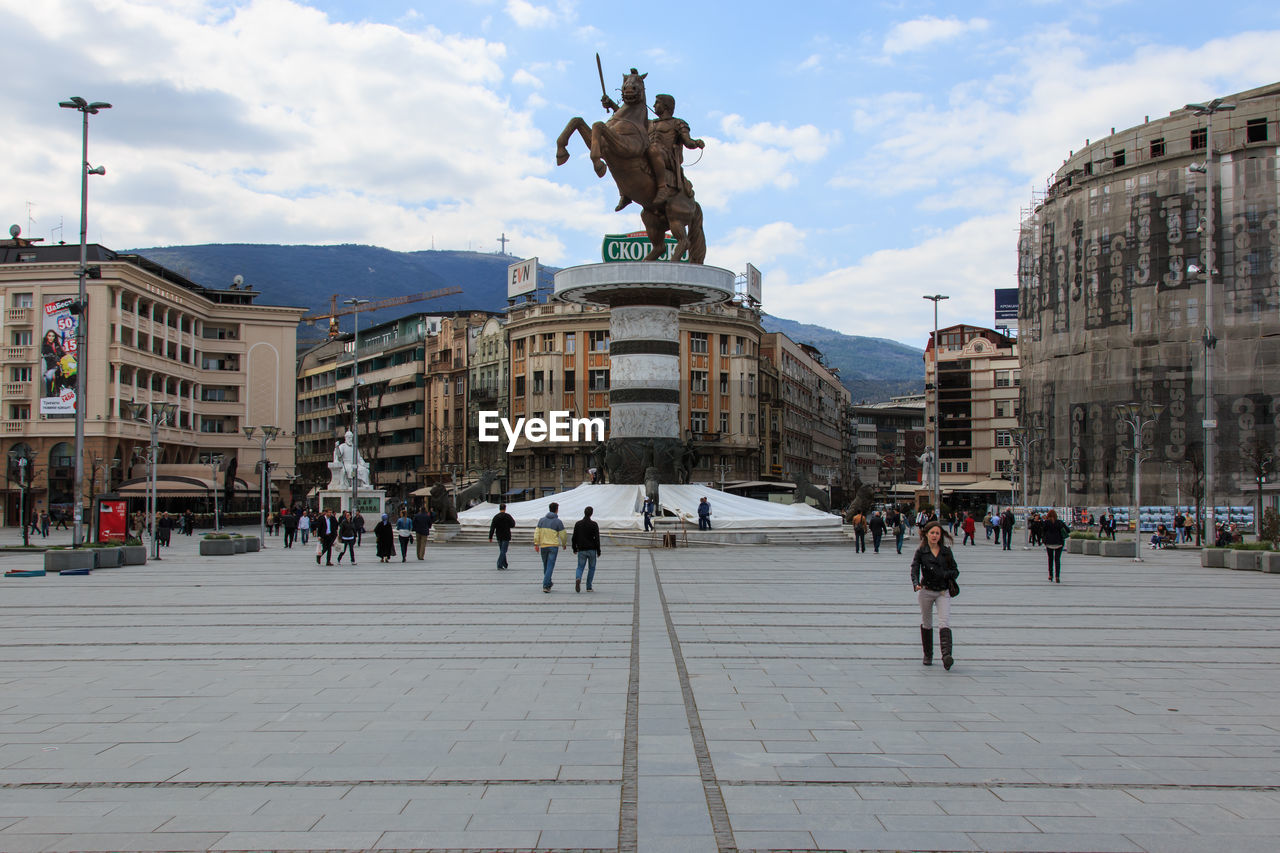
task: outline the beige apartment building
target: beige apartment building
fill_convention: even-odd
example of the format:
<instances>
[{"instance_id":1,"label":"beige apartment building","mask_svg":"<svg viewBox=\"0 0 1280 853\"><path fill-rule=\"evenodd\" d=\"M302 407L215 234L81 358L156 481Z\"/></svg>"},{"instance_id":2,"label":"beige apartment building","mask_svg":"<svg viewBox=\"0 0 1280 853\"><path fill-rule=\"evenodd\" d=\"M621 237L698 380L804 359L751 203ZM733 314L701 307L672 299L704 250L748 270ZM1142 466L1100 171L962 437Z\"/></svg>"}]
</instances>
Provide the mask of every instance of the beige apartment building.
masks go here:
<instances>
[{"instance_id":1,"label":"beige apartment building","mask_svg":"<svg viewBox=\"0 0 1280 853\"><path fill-rule=\"evenodd\" d=\"M0 424L6 452L20 448L32 455L30 499L36 508L54 511L70 508L74 490L74 415L68 395L76 368L86 370L84 498L144 475L142 457L150 443L150 424L135 419L132 404L173 403L176 417L159 429L159 471L161 497L202 497L219 488L228 465L236 464L237 486L256 497L260 444L242 435L243 426L276 426L282 436L267 445L267 458L282 483L293 473L294 387L293 379L296 326L305 308L256 304L260 292L231 283L225 291L204 287L140 256L121 254L97 245L88 246L88 278L87 354L77 359L68 305L78 293L79 246L43 246L21 238L0 242L0 293L3 299L3 383L0 387ZM14 470L6 481L6 524L17 522L18 489ZM217 479L210 463L217 456L223 460ZM167 466L197 466L172 469L176 476L166 481ZM187 474L204 469L205 483Z\"/></svg>"},{"instance_id":2,"label":"beige apartment building","mask_svg":"<svg viewBox=\"0 0 1280 853\"><path fill-rule=\"evenodd\" d=\"M466 480L468 360L473 357L477 335L493 315L486 312L461 312L446 314L415 314L358 331L358 415L354 424L361 455L368 461L373 487L385 490L392 501L411 500L411 492L427 485ZM308 490L327 486L335 444L353 425L352 335L345 335L312 348L297 360L298 465Z\"/></svg>"},{"instance_id":3,"label":"beige apartment building","mask_svg":"<svg viewBox=\"0 0 1280 853\"><path fill-rule=\"evenodd\" d=\"M939 460L940 482L944 503L953 492L968 497L968 503L1001 502L1008 500L1009 486L1005 478L1012 470L1016 452L1009 430L1018 425L1020 376L1017 339L986 328L958 324L939 330L937 342L931 338L925 350L925 441L932 446L934 417L939 417Z\"/></svg>"}]
</instances>

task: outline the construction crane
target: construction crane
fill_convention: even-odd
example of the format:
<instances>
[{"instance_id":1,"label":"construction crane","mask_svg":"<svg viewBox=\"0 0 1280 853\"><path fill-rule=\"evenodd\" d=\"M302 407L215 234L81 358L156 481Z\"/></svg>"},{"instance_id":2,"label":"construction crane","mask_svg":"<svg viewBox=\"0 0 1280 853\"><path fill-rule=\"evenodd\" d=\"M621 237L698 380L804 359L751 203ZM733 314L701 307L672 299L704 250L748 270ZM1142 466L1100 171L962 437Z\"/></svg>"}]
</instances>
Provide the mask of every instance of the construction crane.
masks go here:
<instances>
[{"instance_id":1,"label":"construction crane","mask_svg":"<svg viewBox=\"0 0 1280 853\"><path fill-rule=\"evenodd\" d=\"M327 319L329 323L328 335L330 339L340 336L338 321L339 317L367 311L439 298L445 296L463 293L463 288L452 286L415 294L366 302L343 308L338 307L339 294L331 294L329 311L303 316L300 321L313 326L317 320Z\"/></svg>"}]
</instances>

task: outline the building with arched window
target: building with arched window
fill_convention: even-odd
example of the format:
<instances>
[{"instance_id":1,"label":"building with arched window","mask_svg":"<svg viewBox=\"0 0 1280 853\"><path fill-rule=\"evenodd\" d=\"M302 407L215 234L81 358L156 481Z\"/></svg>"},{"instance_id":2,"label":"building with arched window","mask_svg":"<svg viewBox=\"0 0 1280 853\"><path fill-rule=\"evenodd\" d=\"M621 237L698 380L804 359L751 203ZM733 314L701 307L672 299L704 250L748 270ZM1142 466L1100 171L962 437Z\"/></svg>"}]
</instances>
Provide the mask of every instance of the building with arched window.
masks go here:
<instances>
[{"instance_id":1,"label":"building with arched window","mask_svg":"<svg viewBox=\"0 0 1280 853\"><path fill-rule=\"evenodd\" d=\"M260 449L240 432L243 426L277 425L290 438L268 444L267 458L282 478L293 471L295 328L305 309L254 304L259 292L235 284L223 291L204 287L141 256L121 254L97 245L89 245L88 311L78 317L69 310L78 293L79 245L50 245L17 238L0 242L0 295L4 361L0 397L0 435L6 452L21 443L32 450L29 512L41 508L57 514L73 504L75 405L83 403L85 419L84 500L145 473L140 456L150 445L150 425L135 418L136 408L155 402L175 404L175 416L159 430L159 467L185 465L214 481L212 467L193 468L219 455L225 467L238 458L239 482L256 489ZM14 471L8 471L4 523L17 524L18 494ZM87 352L82 359L75 351L75 321L87 322ZM85 370L86 400L74 400L76 370ZM200 489L187 482L183 490L197 497Z\"/></svg>"}]
</instances>

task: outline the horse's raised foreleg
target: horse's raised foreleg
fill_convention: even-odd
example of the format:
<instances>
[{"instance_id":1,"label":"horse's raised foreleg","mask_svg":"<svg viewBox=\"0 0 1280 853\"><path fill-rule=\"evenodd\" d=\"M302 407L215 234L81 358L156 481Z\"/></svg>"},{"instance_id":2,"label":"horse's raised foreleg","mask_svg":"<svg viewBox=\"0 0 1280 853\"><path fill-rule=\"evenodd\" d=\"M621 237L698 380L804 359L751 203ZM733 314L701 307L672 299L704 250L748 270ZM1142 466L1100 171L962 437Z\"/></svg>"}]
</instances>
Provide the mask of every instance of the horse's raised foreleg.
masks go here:
<instances>
[{"instance_id":1,"label":"horse's raised foreleg","mask_svg":"<svg viewBox=\"0 0 1280 853\"><path fill-rule=\"evenodd\" d=\"M574 117L568 123L557 140L556 160L558 165L563 165L570 157L567 147L567 143L575 131L579 133L584 143L590 149L592 145L592 141L589 127L581 117Z\"/></svg>"},{"instance_id":2,"label":"horse's raised foreleg","mask_svg":"<svg viewBox=\"0 0 1280 853\"><path fill-rule=\"evenodd\" d=\"M597 176L602 177L606 174L607 166L605 159L606 153L615 149L615 135L606 123L598 121L591 126L590 156Z\"/></svg>"}]
</instances>

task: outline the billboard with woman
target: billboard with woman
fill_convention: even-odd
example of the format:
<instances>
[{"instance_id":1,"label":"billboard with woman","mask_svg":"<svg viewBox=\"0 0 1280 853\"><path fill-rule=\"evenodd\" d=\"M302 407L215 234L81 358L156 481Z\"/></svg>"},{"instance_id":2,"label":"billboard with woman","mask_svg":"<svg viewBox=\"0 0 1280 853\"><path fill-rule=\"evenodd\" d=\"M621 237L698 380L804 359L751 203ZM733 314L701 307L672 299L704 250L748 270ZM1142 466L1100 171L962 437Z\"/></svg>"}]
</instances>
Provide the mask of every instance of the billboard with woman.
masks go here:
<instances>
[{"instance_id":1,"label":"billboard with woman","mask_svg":"<svg viewBox=\"0 0 1280 853\"><path fill-rule=\"evenodd\" d=\"M45 301L40 349L42 376L42 390L40 402L40 413L44 415L70 415L75 414L77 358L77 331L80 317L71 313L70 308L75 301L75 296L53 298Z\"/></svg>"}]
</instances>

